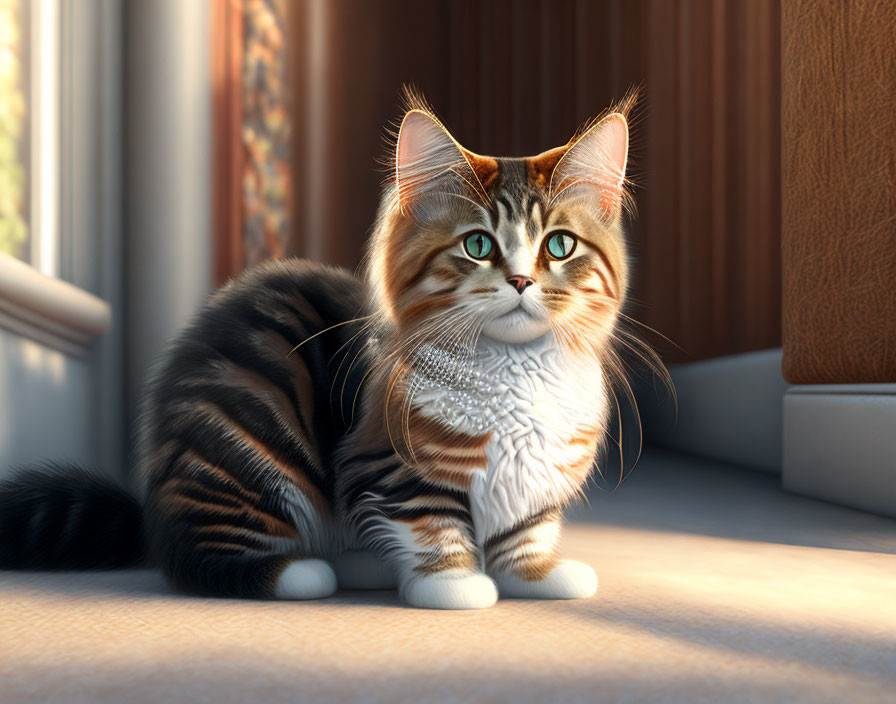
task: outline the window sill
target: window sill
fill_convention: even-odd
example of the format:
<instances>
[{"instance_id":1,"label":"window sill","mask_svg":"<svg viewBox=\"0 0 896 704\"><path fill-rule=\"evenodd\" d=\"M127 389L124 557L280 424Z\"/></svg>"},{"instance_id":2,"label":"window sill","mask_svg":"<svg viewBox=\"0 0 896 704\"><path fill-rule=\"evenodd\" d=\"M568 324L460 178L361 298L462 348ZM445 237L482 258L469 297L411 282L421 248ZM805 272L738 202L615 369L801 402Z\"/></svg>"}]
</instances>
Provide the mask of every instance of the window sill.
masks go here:
<instances>
[{"instance_id":1,"label":"window sill","mask_svg":"<svg viewBox=\"0 0 896 704\"><path fill-rule=\"evenodd\" d=\"M84 357L92 341L107 330L111 321L111 309L106 302L75 286L40 273L28 265L6 254L0 254L0 327L59 350L74 357Z\"/></svg>"}]
</instances>

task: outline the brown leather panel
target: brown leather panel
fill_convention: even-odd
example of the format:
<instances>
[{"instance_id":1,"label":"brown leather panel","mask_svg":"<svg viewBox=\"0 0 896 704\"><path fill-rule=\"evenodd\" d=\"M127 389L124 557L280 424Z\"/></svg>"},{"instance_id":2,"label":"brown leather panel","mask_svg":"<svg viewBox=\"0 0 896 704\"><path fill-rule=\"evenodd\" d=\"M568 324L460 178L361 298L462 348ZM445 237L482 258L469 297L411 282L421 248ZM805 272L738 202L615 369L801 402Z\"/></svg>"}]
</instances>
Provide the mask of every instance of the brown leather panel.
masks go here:
<instances>
[{"instance_id":1,"label":"brown leather panel","mask_svg":"<svg viewBox=\"0 0 896 704\"><path fill-rule=\"evenodd\" d=\"M855 383L896 381L896 38L896 13L890 0L842 3L809 0L784 0L782 7L783 195L782 216L784 376L790 383Z\"/></svg>"}]
</instances>

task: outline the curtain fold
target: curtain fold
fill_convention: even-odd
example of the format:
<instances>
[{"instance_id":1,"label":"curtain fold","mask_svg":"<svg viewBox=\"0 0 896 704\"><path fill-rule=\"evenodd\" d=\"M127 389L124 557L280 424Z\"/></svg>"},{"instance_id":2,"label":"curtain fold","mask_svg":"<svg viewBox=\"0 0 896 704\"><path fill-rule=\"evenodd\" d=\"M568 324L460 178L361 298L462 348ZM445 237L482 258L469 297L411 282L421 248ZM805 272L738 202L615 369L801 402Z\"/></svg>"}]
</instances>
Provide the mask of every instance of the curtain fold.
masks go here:
<instances>
[{"instance_id":1,"label":"curtain fold","mask_svg":"<svg viewBox=\"0 0 896 704\"><path fill-rule=\"evenodd\" d=\"M780 0L489 0L298 0L285 4L285 40L288 51L290 200L288 237L283 238L283 254L305 256L354 269L360 262L377 207L389 127L399 118L401 85L412 84L422 91L460 141L478 153L523 156L565 143L580 125L618 99L633 85L642 88L633 126L632 172L638 213L629 229L634 269L630 314L676 343L651 336L668 361L686 361L779 346L781 311L780 254Z\"/></svg>"}]
</instances>

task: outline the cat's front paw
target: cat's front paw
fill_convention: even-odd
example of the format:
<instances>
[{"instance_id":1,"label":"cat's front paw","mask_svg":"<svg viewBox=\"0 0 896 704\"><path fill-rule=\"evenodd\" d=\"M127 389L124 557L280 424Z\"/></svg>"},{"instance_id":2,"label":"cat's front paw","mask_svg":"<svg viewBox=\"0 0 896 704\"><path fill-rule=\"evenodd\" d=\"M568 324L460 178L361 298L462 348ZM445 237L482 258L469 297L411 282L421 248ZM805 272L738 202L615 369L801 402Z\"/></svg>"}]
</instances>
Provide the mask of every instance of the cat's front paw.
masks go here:
<instances>
[{"instance_id":1,"label":"cat's front paw","mask_svg":"<svg viewBox=\"0 0 896 704\"><path fill-rule=\"evenodd\" d=\"M495 575L501 597L539 599L575 599L591 597L597 592L598 580L595 572L589 565L571 560L563 560L557 564L545 578L537 581L530 581L509 573Z\"/></svg>"},{"instance_id":2,"label":"cat's front paw","mask_svg":"<svg viewBox=\"0 0 896 704\"><path fill-rule=\"evenodd\" d=\"M418 608L441 609L478 609L490 607L495 604L498 598L498 590L493 580L486 575L481 573L465 574L437 573L430 575L413 577L401 586L400 593L402 600L409 605Z\"/></svg>"}]
</instances>

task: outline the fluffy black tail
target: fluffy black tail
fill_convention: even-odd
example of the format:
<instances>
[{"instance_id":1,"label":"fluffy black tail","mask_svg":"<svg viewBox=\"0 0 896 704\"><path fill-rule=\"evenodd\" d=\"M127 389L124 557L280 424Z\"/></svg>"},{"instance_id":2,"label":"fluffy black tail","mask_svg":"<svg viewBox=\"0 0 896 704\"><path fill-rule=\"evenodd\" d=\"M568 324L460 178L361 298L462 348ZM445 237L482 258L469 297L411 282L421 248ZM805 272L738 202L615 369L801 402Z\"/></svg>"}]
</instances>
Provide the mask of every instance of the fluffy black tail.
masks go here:
<instances>
[{"instance_id":1,"label":"fluffy black tail","mask_svg":"<svg viewBox=\"0 0 896 704\"><path fill-rule=\"evenodd\" d=\"M105 569L135 565L143 560L145 551L142 530L142 512L139 503L123 489L79 467L49 464L20 470L0 484L0 569L62 570L67 569Z\"/></svg>"}]
</instances>

